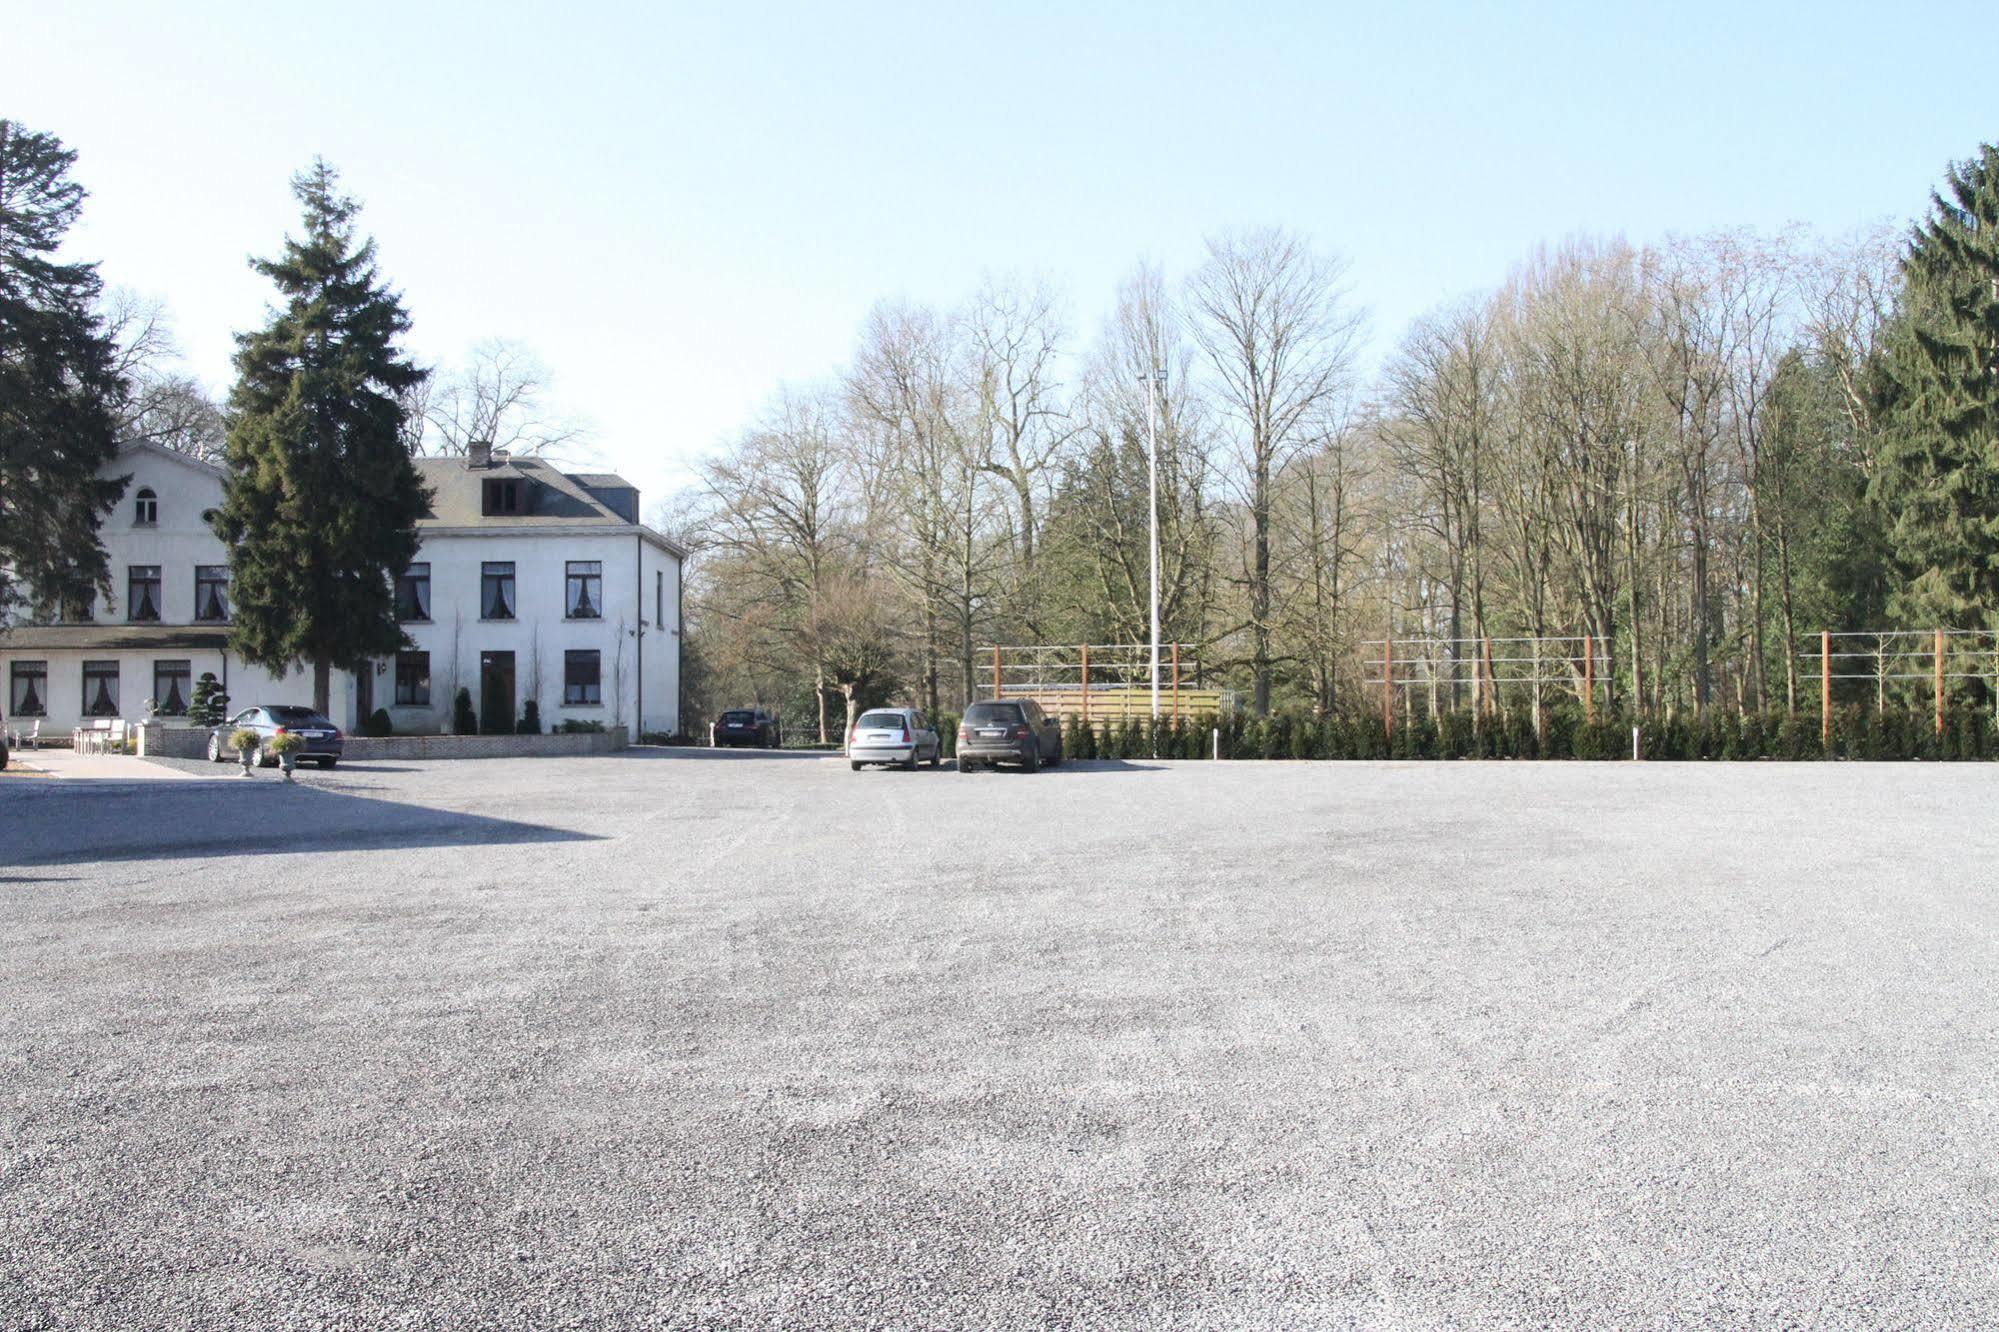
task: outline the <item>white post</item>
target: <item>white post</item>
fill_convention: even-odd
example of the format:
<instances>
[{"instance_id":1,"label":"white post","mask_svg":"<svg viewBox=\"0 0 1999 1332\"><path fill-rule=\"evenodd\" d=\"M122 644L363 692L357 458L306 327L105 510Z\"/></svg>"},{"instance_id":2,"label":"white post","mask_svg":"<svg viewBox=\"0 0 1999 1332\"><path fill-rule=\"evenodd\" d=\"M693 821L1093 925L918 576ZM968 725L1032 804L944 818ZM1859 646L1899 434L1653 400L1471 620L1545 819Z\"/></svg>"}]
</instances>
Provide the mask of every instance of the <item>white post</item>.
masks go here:
<instances>
[{"instance_id":1,"label":"white post","mask_svg":"<svg viewBox=\"0 0 1999 1332\"><path fill-rule=\"evenodd\" d=\"M1212 751L1214 761L1219 761L1219 727L1212 729Z\"/></svg>"},{"instance_id":2,"label":"white post","mask_svg":"<svg viewBox=\"0 0 1999 1332\"><path fill-rule=\"evenodd\" d=\"M1147 428L1148 463L1150 598L1150 662L1151 716L1156 723L1160 714L1160 621L1159 554L1156 439L1157 386L1163 379L1163 372L1156 369L1144 376L1148 399Z\"/></svg>"},{"instance_id":3,"label":"white post","mask_svg":"<svg viewBox=\"0 0 1999 1332\"><path fill-rule=\"evenodd\" d=\"M1641 759L1640 749L1640 727L1635 723L1632 728L1632 758L1635 762Z\"/></svg>"}]
</instances>

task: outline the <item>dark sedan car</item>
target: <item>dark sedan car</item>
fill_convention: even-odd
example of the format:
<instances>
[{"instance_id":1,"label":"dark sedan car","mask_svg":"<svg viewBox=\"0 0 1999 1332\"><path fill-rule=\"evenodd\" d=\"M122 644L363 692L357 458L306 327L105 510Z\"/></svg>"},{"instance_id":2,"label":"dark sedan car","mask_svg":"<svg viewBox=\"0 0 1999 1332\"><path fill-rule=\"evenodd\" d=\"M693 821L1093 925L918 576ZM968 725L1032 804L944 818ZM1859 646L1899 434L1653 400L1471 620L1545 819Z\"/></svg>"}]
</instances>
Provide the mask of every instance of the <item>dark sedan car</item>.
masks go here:
<instances>
[{"instance_id":1,"label":"dark sedan car","mask_svg":"<svg viewBox=\"0 0 1999 1332\"><path fill-rule=\"evenodd\" d=\"M762 748L778 748L781 744L781 728L778 720L762 709L737 709L723 712L713 727L713 744L717 747L731 747L748 746Z\"/></svg>"},{"instance_id":2,"label":"dark sedan car","mask_svg":"<svg viewBox=\"0 0 1999 1332\"><path fill-rule=\"evenodd\" d=\"M343 754L344 740L340 729L322 714L312 709L295 705L261 705L245 709L212 732L208 746L208 756L212 762L226 762L236 757L236 752L228 742L235 730L246 729L259 736L257 759L260 766L274 766L279 760L269 747L269 742L280 735L291 734L302 738L304 746L297 754L298 761L311 761L326 769L334 767Z\"/></svg>"},{"instance_id":3,"label":"dark sedan car","mask_svg":"<svg viewBox=\"0 0 1999 1332\"><path fill-rule=\"evenodd\" d=\"M960 773L969 772L982 765L1017 764L1030 773L1061 762L1064 754L1060 724L1031 699L986 701L972 704L963 716L958 734L957 760Z\"/></svg>"}]
</instances>

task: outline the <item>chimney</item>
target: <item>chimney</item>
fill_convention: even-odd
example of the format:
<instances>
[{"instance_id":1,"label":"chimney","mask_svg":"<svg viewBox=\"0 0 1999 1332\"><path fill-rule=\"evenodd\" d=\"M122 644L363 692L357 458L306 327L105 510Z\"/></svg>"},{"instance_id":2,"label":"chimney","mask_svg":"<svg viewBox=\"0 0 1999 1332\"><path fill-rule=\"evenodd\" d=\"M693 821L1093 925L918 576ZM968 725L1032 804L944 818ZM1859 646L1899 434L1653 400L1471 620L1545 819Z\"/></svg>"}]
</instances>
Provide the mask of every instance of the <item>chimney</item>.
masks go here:
<instances>
[{"instance_id":1,"label":"chimney","mask_svg":"<svg viewBox=\"0 0 1999 1332\"><path fill-rule=\"evenodd\" d=\"M472 441L468 446L468 466L473 469L486 469L492 464L492 444L490 440Z\"/></svg>"}]
</instances>

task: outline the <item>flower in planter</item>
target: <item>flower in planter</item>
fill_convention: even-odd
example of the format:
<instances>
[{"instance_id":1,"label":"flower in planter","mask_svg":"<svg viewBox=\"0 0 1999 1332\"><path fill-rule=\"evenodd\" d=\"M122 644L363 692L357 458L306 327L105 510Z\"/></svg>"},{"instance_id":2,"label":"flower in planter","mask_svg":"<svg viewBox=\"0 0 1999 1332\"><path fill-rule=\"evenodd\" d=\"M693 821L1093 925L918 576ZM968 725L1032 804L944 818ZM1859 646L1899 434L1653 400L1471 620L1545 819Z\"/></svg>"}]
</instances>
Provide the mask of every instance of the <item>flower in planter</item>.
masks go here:
<instances>
[{"instance_id":1,"label":"flower in planter","mask_svg":"<svg viewBox=\"0 0 1999 1332\"><path fill-rule=\"evenodd\" d=\"M287 781L294 780L293 775L296 764L296 756L304 747L304 740L299 736L287 733L280 733L271 740L266 747L277 756Z\"/></svg>"}]
</instances>

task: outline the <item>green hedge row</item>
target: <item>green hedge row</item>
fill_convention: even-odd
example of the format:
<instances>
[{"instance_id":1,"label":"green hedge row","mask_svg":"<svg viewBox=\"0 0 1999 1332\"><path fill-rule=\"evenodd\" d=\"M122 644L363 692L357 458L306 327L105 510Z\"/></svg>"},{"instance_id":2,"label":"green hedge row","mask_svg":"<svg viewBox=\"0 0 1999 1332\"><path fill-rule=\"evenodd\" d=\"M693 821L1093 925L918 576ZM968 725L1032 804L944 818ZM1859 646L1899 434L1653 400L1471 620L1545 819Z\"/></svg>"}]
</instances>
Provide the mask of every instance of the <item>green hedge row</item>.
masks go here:
<instances>
[{"instance_id":1,"label":"green hedge row","mask_svg":"<svg viewBox=\"0 0 1999 1332\"><path fill-rule=\"evenodd\" d=\"M1590 722L1573 706L1550 709L1543 734L1537 738L1529 714L1511 711L1480 727L1469 710L1398 721L1393 737L1385 736L1379 716L1316 717L1279 713L1263 720L1238 713L1193 723L1131 721L1087 726L1072 717L1065 728L1065 752L1083 759L1211 758L1217 729L1223 759L1437 759L1524 758L1610 760L1631 758L1631 717L1605 714ZM1640 752L1649 760L1847 759L1856 760L1978 760L1999 758L1999 740L1989 711L1969 708L1947 712L1943 736L1935 734L1933 713L1926 709L1835 708L1830 746L1822 744L1818 714L1740 714L1730 711L1640 721ZM946 750L956 733L953 719Z\"/></svg>"}]
</instances>

